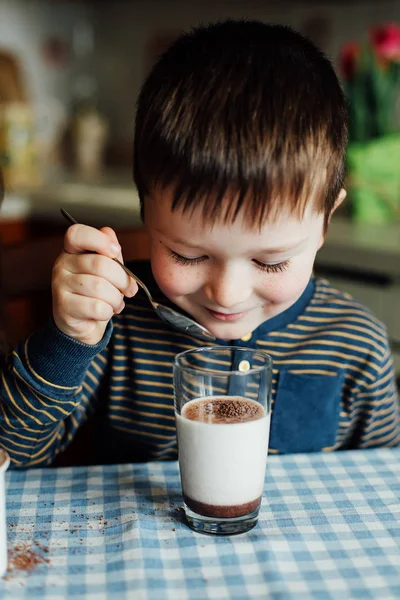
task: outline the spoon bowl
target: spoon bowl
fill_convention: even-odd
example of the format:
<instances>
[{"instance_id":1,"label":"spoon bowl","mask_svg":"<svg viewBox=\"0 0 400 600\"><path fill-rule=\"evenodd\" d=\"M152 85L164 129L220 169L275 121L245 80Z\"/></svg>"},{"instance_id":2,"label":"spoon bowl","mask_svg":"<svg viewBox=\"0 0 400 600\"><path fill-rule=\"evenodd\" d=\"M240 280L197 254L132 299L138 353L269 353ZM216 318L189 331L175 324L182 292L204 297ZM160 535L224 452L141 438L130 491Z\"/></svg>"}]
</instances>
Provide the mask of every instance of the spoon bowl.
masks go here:
<instances>
[{"instance_id":1,"label":"spoon bowl","mask_svg":"<svg viewBox=\"0 0 400 600\"><path fill-rule=\"evenodd\" d=\"M165 305L159 303L154 300L146 285L132 272L121 262L117 258L113 258L114 261L121 266L128 275L135 280L138 285L142 288L157 315L164 321L178 330L202 339L210 341L214 341L216 338L204 327L192 319ZM61 212L64 218L71 224L79 224L66 210L61 209Z\"/></svg>"}]
</instances>

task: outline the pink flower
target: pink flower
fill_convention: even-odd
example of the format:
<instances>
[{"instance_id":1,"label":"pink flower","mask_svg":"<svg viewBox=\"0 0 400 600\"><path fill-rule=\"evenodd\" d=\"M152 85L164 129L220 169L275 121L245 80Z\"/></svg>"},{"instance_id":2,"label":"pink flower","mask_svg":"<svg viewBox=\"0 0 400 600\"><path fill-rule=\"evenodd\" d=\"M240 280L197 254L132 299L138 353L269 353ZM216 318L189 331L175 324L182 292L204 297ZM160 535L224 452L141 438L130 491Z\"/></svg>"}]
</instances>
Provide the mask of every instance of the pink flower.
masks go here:
<instances>
[{"instance_id":1,"label":"pink flower","mask_svg":"<svg viewBox=\"0 0 400 600\"><path fill-rule=\"evenodd\" d=\"M388 61L400 61L400 26L393 23L390 23L384 26L372 29L370 33L372 43L378 57L381 59Z\"/></svg>"},{"instance_id":2,"label":"pink flower","mask_svg":"<svg viewBox=\"0 0 400 600\"><path fill-rule=\"evenodd\" d=\"M353 77L356 67L357 59L360 52L360 47L356 42L351 42L346 44L342 47L339 60L340 60L340 67L342 75L345 80L349 80Z\"/></svg>"}]
</instances>

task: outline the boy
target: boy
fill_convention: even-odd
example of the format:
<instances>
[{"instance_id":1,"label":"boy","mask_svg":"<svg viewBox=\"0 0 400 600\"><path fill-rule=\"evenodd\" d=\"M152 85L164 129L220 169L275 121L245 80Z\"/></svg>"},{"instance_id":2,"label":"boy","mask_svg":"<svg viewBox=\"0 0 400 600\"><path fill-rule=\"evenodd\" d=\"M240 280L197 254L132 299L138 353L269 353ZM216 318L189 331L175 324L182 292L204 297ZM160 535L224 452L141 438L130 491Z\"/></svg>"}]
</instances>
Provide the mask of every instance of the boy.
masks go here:
<instances>
[{"instance_id":1,"label":"boy","mask_svg":"<svg viewBox=\"0 0 400 600\"><path fill-rule=\"evenodd\" d=\"M143 218L151 240L151 272L148 265L131 267L149 286L157 298L189 314L214 334L218 344L257 347L269 352L274 361L270 447L274 453L317 451L399 444L399 417L390 354L384 328L370 313L349 296L312 277L313 263L334 210L344 198L343 177L347 135L345 99L329 61L307 40L289 28L252 22L229 21L199 28L179 38L155 66L144 85L138 103L135 136L134 175L142 204ZM47 465L70 443L81 424L92 414L96 414L96 462L117 462L177 458L173 402L172 361L177 352L204 344L201 340L175 330L157 318L146 299L112 257L122 258L116 235L109 227L100 230L78 224L67 230L64 249L53 270L53 320L11 354L3 378L0 411L1 444L8 451L15 466Z\"/></svg>"}]
</instances>

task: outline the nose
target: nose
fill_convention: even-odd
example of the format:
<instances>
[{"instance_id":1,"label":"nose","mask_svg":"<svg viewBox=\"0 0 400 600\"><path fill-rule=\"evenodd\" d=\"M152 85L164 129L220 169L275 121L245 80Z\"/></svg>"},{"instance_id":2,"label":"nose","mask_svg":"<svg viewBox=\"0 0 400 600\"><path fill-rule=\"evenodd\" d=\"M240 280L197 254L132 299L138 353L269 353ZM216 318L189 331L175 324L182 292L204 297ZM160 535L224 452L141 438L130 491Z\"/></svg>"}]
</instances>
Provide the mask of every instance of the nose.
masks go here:
<instances>
[{"instance_id":1,"label":"nose","mask_svg":"<svg viewBox=\"0 0 400 600\"><path fill-rule=\"evenodd\" d=\"M213 269L210 274L209 279L204 288L206 296L211 303L216 307L230 309L243 303L248 299L251 294L251 286L248 276L242 271L232 266L226 266L222 268Z\"/></svg>"}]
</instances>

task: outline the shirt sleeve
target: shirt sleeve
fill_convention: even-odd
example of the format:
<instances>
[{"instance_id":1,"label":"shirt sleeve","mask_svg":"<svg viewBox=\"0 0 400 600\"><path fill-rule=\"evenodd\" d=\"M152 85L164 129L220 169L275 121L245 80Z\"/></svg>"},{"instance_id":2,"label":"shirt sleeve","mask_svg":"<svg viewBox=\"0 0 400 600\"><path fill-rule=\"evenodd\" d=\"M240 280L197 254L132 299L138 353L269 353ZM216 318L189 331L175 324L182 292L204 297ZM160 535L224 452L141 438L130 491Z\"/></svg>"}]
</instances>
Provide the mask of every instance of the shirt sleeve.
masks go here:
<instances>
[{"instance_id":1,"label":"shirt sleeve","mask_svg":"<svg viewBox=\"0 0 400 600\"><path fill-rule=\"evenodd\" d=\"M10 454L12 467L44 466L50 464L58 453L64 449L72 440L77 429L93 410L96 404L101 383L106 374L108 362L108 344L112 330L111 321L101 341L95 345L82 344L63 334L52 321L42 329L18 346L7 358L1 372L0 395L0 446Z\"/></svg>"},{"instance_id":2,"label":"shirt sleeve","mask_svg":"<svg viewBox=\"0 0 400 600\"><path fill-rule=\"evenodd\" d=\"M387 349L379 372L374 382L365 387L357 394L356 403L356 408L361 410L363 424L359 444L359 448L368 448L386 446L400 446L400 425L399 400L390 350Z\"/></svg>"}]
</instances>

